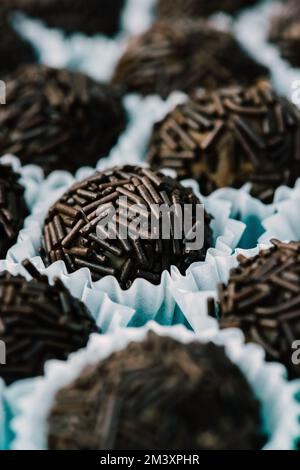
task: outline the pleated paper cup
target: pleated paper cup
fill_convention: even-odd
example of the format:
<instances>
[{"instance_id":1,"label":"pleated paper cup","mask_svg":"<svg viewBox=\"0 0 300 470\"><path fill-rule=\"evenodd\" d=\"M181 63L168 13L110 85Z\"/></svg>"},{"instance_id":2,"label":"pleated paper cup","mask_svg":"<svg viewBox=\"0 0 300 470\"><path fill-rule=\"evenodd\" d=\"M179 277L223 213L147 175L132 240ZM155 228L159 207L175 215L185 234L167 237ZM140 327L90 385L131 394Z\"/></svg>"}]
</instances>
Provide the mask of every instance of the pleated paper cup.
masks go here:
<instances>
[{"instance_id":1,"label":"pleated paper cup","mask_svg":"<svg viewBox=\"0 0 300 470\"><path fill-rule=\"evenodd\" d=\"M169 336L184 343L195 341L212 341L219 345L223 345L228 356L242 371L262 406L262 416L264 429L268 436L268 441L264 448L265 450L276 449L294 449L296 440L300 434L300 426L299 422L300 406L295 399L295 394L299 392L300 382L288 383L285 379L285 368L277 364L266 363L262 349L258 346L251 344L245 345L243 336L239 330L232 329L214 332L203 330L200 335L195 335L183 326L163 327L152 322L143 328L130 328L105 335L92 335L87 348L71 355L67 362L51 361L47 362L46 373L44 377L33 380L33 386L30 393L19 393L20 398L15 406L18 411L12 420L11 427L15 437L12 442L11 448L17 450L42 450L47 449L47 435L48 431L47 420L58 391L69 384L77 378L85 366L108 358L113 352L123 350L131 341L143 341L150 330L162 336Z\"/></svg>"}]
</instances>

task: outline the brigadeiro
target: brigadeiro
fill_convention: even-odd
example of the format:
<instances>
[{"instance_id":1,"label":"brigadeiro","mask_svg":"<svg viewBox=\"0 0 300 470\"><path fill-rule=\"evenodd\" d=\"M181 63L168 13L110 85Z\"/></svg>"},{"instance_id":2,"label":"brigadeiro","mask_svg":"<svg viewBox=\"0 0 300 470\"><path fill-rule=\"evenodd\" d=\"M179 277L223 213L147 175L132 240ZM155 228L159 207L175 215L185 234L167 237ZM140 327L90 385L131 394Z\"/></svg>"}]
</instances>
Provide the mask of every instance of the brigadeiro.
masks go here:
<instances>
[{"instance_id":1,"label":"brigadeiro","mask_svg":"<svg viewBox=\"0 0 300 470\"><path fill-rule=\"evenodd\" d=\"M192 262L204 260L207 250L211 245L210 217L205 211L200 214L199 208L200 202L191 189L185 188L174 179L141 167L133 166L113 167L103 172L98 172L81 182L74 185L51 207L45 221L43 236L43 244L44 256L47 264L60 260L64 261L69 272L85 267L90 269L93 280L98 280L108 274L117 278L122 288L129 288L136 278L143 278L158 285L163 271L174 265L183 273ZM200 231L204 242L191 247L191 243ZM168 226L164 230L162 220L167 221ZM186 221L189 225L189 231L185 225Z\"/></svg>"},{"instance_id":2,"label":"brigadeiro","mask_svg":"<svg viewBox=\"0 0 300 470\"><path fill-rule=\"evenodd\" d=\"M118 85L123 92L136 92L143 95L158 94L165 98L174 90L189 92L199 86L214 89L220 85L224 86L238 83L247 84L252 83L255 79L269 75L267 69L253 60L229 32L221 30L204 20L185 19L176 21L160 21L156 23L146 32L130 40L127 48L116 67L111 83Z\"/></svg>"},{"instance_id":3,"label":"brigadeiro","mask_svg":"<svg viewBox=\"0 0 300 470\"><path fill-rule=\"evenodd\" d=\"M7 251L15 242L18 236L19 232L23 226L24 220L28 214L27 206L24 197L24 187L18 182L20 175L13 171L12 167L9 165L0 164L0 259L5 258Z\"/></svg>"},{"instance_id":4,"label":"brigadeiro","mask_svg":"<svg viewBox=\"0 0 300 470\"><path fill-rule=\"evenodd\" d=\"M82 348L87 344L90 334L97 331L95 323L84 304L72 296L59 279L54 280L54 285L49 285L47 277L40 275L33 265L26 260L23 265L34 278L28 282L22 275L13 276L7 272L0 273L0 339L6 345L6 365L1 367L0 376L8 385L18 380L42 375L45 362L50 359L66 360L70 353Z\"/></svg>"},{"instance_id":5,"label":"brigadeiro","mask_svg":"<svg viewBox=\"0 0 300 470\"><path fill-rule=\"evenodd\" d=\"M24 164L31 163L41 166L47 175L54 170L66 170L73 173L82 166L95 166L99 158L107 155L126 125L126 115L120 97L110 86L97 83L86 76L79 73L56 69L41 65L20 67L17 71L6 78L6 106L0 109L0 154L9 153L17 155Z\"/></svg>"},{"instance_id":6,"label":"brigadeiro","mask_svg":"<svg viewBox=\"0 0 300 470\"><path fill-rule=\"evenodd\" d=\"M29 43L24 40L17 34L8 21L3 12L2 4L0 7L0 32L1 36L0 49L0 79L3 80L5 75L15 70L18 66L22 64L35 62L36 58L34 50Z\"/></svg>"},{"instance_id":7,"label":"brigadeiro","mask_svg":"<svg viewBox=\"0 0 300 470\"><path fill-rule=\"evenodd\" d=\"M238 256L239 266L231 271L228 285L221 285L219 289L219 307L218 311L221 328L237 327L242 329L248 342L254 342L259 344L265 349L268 360L281 362L287 367L290 378L300 377L300 366L297 360L293 360L300 334L300 242L283 243L277 240L272 240L273 247L262 251L257 256L250 258Z\"/></svg>"},{"instance_id":8,"label":"brigadeiro","mask_svg":"<svg viewBox=\"0 0 300 470\"><path fill-rule=\"evenodd\" d=\"M154 168L171 168L176 170L179 177L183 178L192 177L199 182L202 194L207 195L216 189L228 186L238 188L248 182L252 183L252 194L265 202L271 201L277 186L284 185L292 186L300 175L300 114L296 107L286 99L276 95L267 81L260 81L253 87L232 87L219 89L215 92L199 90L185 104L177 106L165 119L155 125L149 146L148 160Z\"/></svg>"},{"instance_id":9,"label":"brigadeiro","mask_svg":"<svg viewBox=\"0 0 300 470\"><path fill-rule=\"evenodd\" d=\"M78 378L68 386L58 391L48 419L48 445L51 450L104 450L161 450L169 449L184 450L188 449L207 450L230 449L260 449L264 442L261 430L260 406L249 385L240 370L226 356L224 348L208 343L193 342L188 344L183 344L173 339L150 333L143 342L132 342L126 348L95 364L86 367Z\"/></svg>"},{"instance_id":10,"label":"brigadeiro","mask_svg":"<svg viewBox=\"0 0 300 470\"><path fill-rule=\"evenodd\" d=\"M274 14L271 19L271 23L270 27L269 36L270 41L275 43L279 48L282 55L290 64L296 67L300 67L300 4L299 0L288 0L276 8Z\"/></svg>"},{"instance_id":11,"label":"brigadeiro","mask_svg":"<svg viewBox=\"0 0 300 470\"><path fill-rule=\"evenodd\" d=\"M240 9L251 6L257 3L260 0L158 0L157 13L159 17L168 18L172 17L181 18L184 16L198 17L205 17L219 12L223 12L231 14L237 13Z\"/></svg>"},{"instance_id":12,"label":"brigadeiro","mask_svg":"<svg viewBox=\"0 0 300 470\"><path fill-rule=\"evenodd\" d=\"M69 33L76 32L80 32L91 35L101 33L111 36L119 32L122 12L126 0L29 0L2 0L0 1L6 3L11 11L18 10L32 17L43 20L49 27L60 28Z\"/></svg>"}]
</instances>

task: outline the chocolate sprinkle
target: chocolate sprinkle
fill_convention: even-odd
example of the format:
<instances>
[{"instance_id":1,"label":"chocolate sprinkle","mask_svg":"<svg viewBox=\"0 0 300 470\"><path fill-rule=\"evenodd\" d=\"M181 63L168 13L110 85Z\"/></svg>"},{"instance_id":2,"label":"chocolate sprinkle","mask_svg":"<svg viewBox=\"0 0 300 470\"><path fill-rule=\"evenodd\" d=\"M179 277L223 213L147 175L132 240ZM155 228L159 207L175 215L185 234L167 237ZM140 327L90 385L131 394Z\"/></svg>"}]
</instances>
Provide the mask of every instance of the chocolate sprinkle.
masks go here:
<instances>
[{"instance_id":1,"label":"chocolate sprinkle","mask_svg":"<svg viewBox=\"0 0 300 470\"><path fill-rule=\"evenodd\" d=\"M260 81L254 86L249 88L239 87L228 87L214 92L196 91L187 103L178 106L164 119L155 125L149 147L148 160L154 168L173 168L180 178L195 178L199 183L203 194L207 195L216 189L228 186L238 188L248 182L252 182L252 194L265 202L272 201L275 189L282 184L293 186L300 173L300 114L296 107L286 99L276 95L267 81Z\"/></svg>"},{"instance_id":2,"label":"chocolate sprinkle","mask_svg":"<svg viewBox=\"0 0 300 470\"><path fill-rule=\"evenodd\" d=\"M283 243L277 240L272 240L273 245L270 249L262 251L256 256L252 258L239 257L239 266L231 271L229 282L227 286L223 285L219 286L219 310L220 324L222 328L237 327L242 329L247 341L258 343L265 349L268 360L281 362L287 367L290 378L300 377L300 366L293 363L292 356L295 351L292 346L294 341L299 340L300 334L300 242Z\"/></svg>"},{"instance_id":3,"label":"chocolate sprinkle","mask_svg":"<svg viewBox=\"0 0 300 470\"><path fill-rule=\"evenodd\" d=\"M101 33L110 36L116 35L120 28L120 22L122 10L125 4L125 0L31 0L1 0L11 11L18 10L32 17L42 20L50 27L63 29L65 33L81 32L90 35Z\"/></svg>"},{"instance_id":4,"label":"chocolate sprinkle","mask_svg":"<svg viewBox=\"0 0 300 470\"><path fill-rule=\"evenodd\" d=\"M136 92L143 95L158 94L165 98L174 90L189 92L200 86L210 89L238 83L243 84L251 84L254 80L268 75L267 69L253 60L229 32L218 29L211 24L204 20L185 19L176 21L160 21L156 23L145 33L130 40L127 49L119 61L113 76L112 83L118 85L124 93L129 92Z\"/></svg>"},{"instance_id":5,"label":"chocolate sprinkle","mask_svg":"<svg viewBox=\"0 0 300 470\"><path fill-rule=\"evenodd\" d=\"M23 226L25 217L27 216L28 211L24 197L24 188L18 183L19 175L13 171L12 167L8 165L0 164L0 257L1 259L5 258L7 251L15 242L18 236L19 232Z\"/></svg>"},{"instance_id":6,"label":"chocolate sprinkle","mask_svg":"<svg viewBox=\"0 0 300 470\"><path fill-rule=\"evenodd\" d=\"M72 296L59 279L54 279L54 285L49 285L47 277L40 274L27 259L22 264L34 278L28 282L22 275L14 276L7 272L3 272L0 276L0 340L6 344L6 364L0 367L0 375L8 385L21 379L42 375L45 362L50 359L66 360L70 353L86 346L90 334L97 331L96 325L84 304Z\"/></svg>"},{"instance_id":7,"label":"chocolate sprinkle","mask_svg":"<svg viewBox=\"0 0 300 470\"><path fill-rule=\"evenodd\" d=\"M295 67L300 67L300 5L299 0L287 0L275 9L274 14L271 20L269 35L269 40L274 43L279 47L282 57Z\"/></svg>"},{"instance_id":8,"label":"chocolate sprinkle","mask_svg":"<svg viewBox=\"0 0 300 470\"><path fill-rule=\"evenodd\" d=\"M180 239L163 240L163 252L159 249L161 233L151 239L151 223L153 218L159 222L163 214L158 209L165 203L168 210L176 202L184 211L184 204L189 204L193 207L191 215L194 226L196 222L196 205L201 203L190 189L185 188L174 179L141 167L123 166L97 173L70 188L50 209L45 221L43 240L43 254L48 265L58 260L64 260L69 273L86 266L91 271L92 279L96 281L107 275L112 275L117 278L122 288L128 289L136 278L141 277L155 284L159 284L162 272L175 264L183 274L191 263L203 260L211 243L212 232L210 226L210 216L205 213L204 224L204 245L199 249L187 252L187 247L183 232ZM114 209L115 232L109 237L102 236L105 232L103 225L99 228L99 221L109 214L110 209ZM137 217L141 219L140 230L130 231L127 238L120 237L120 227L128 228L132 219ZM176 222L174 214L170 223L173 231ZM127 212L123 204L127 196ZM102 230L100 238L98 230ZM68 224L64 222L68 217Z\"/></svg>"},{"instance_id":9,"label":"chocolate sprinkle","mask_svg":"<svg viewBox=\"0 0 300 470\"><path fill-rule=\"evenodd\" d=\"M0 108L0 154L9 153L17 155L24 164L31 163L41 166L47 174L54 170L66 170L73 173L82 166L90 165L94 166L99 158L107 155L126 125L126 116L119 96L111 87L97 83L84 75L66 70L59 70L40 65L22 67L5 79L7 86L7 105Z\"/></svg>"},{"instance_id":10,"label":"chocolate sprinkle","mask_svg":"<svg viewBox=\"0 0 300 470\"><path fill-rule=\"evenodd\" d=\"M157 13L159 17L166 18L181 18L185 16L194 17L206 17L218 12L222 11L230 14L234 14L244 7L251 6L258 2L260 0L158 0Z\"/></svg>"},{"instance_id":11,"label":"chocolate sprinkle","mask_svg":"<svg viewBox=\"0 0 300 470\"><path fill-rule=\"evenodd\" d=\"M242 373L227 357L223 348L210 343L204 344L197 342L184 344L167 337L162 337L150 332L143 342L130 343L124 350L115 353L103 361L86 367L77 380L57 393L54 404L48 419L48 445L51 450L125 450L175 450L260 449L265 441L261 431L260 406Z\"/></svg>"}]
</instances>

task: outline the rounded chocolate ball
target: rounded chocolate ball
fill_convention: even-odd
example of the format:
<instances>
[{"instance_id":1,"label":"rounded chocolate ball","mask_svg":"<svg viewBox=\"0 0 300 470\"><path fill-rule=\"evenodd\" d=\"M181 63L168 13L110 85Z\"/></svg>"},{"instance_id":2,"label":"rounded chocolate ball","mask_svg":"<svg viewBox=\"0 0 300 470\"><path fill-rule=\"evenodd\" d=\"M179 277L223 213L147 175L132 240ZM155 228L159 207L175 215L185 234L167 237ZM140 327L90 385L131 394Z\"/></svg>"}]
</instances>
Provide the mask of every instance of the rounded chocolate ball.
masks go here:
<instances>
[{"instance_id":1,"label":"rounded chocolate ball","mask_svg":"<svg viewBox=\"0 0 300 470\"><path fill-rule=\"evenodd\" d=\"M231 271L228 284L219 286L219 316L221 328L237 327L242 329L248 342L254 342L259 344L265 349L268 360L281 362L287 367L290 378L300 377L300 364L292 358L297 354L296 346L300 336L300 297L299 293L300 279L300 242L283 243L277 240L272 240L273 246L269 249L261 251L257 256L250 258L238 256L239 266Z\"/></svg>"},{"instance_id":2,"label":"rounded chocolate ball","mask_svg":"<svg viewBox=\"0 0 300 470\"><path fill-rule=\"evenodd\" d=\"M172 17L177 18L181 18L185 16L196 17L206 17L219 12L224 12L230 14L234 14L246 7L255 5L260 0L158 0L157 11L158 16L164 18L168 18Z\"/></svg>"},{"instance_id":3,"label":"rounded chocolate ball","mask_svg":"<svg viewBox=\"0 0 300 470\"><path fill-rule=\"evenodd\" d=\"M4 15L1 4L0 6L0 30L1 34L0 51L0 79L3 79L6 74L14 71L20 64L33 63L36 59L36 55L32 46L18 35Z\"/></svg>"},{"instance_id":4,"label":"rounded chocolate ball","mask_svg":"<svg viewBox=\"0 0 300 470\"><path fill-rule=\"evenodd\" d=\"M269 40L274 43L279 47L282 57L295 67L300 67L300 5L299 0L288 0L275 9L273 17L271 19L269 34Z\"/></svg>"},{"instance_id":5,"label":"rounded chocolate ball","mask_svg":"<svg viewBox=\"0 0 300 470\"><path fill-rule=\"evenodd\" d=\"M78 379L58 392L48 419L48 444L50 449L99 450L103 449L118 450L155 450L172 449L177 450L260 449L264 442L261 429L260 406L241 371L227 357L223 348L210 343L205 344L198 342L183 344L173 339L150 333L144 341L131 343L124 349L99 362L84 369Z\"/></svg>"},{"instance_id":6,"label":"rounded chocolate ball","mask_svg":"<svg viewBox=\"0 0 300 470\"><path fill-rule=\"evenodd\" d=\"M62 28L66 33L81 32L89 35L98 34L103 34L112 36L118 32L120 28L121 16L126 0L31 0L1 0L7 7L11 11L18 10L32 17L43 20L47 26L55 28Z\"/></svg>"},{"instance_id":7,"label":"rounded chocolate ball","mask_svg":"<svg viewBox=\"0 0 300 470\"><path fill-rule=\"evenodd\" d=\"M230 33L217 28L204 20L190 20L166 21L156 22L147 32L130 40L127 49L117 65L112 79L112 83L119 86L123 92L135 92L143 95L158 94L164 98L175 90L190 92L198 87L213 89L222 86L239 83L251 84L255 79L267 76L268 72L266 68L254 61Z\"/></svg>"},{"instance_id":8,"label":"rounded chocolate ball","mask_svg":"<svg viewBox=\"0 0 300 470\"><path fill-rule=\"evenodd\" d=\"M79 73L50 68L46 66L39 65L22 67L6 78L7 105L0 109L0 154L9 153L17 155L24 164L31 163L41 166L46 175L55 170L65 170L75 173L77 169L83 166L95 166L99 158L107 155L126 125L126 115L119 95L109 86L97 83L86 76Z\"/></svg>"},{"instance_id":9,"label":"rounded chocolate ball","mask_svg":"<svg viewBox=\"0 0 300 470\"><path fill-rule=\"evenodd\" d=\"M94 282L107 275L115 276L123 289L129 288L136 278L144 278L156 285L160 282L162 271L169 270L174 264L183 274L193 261L204 261L207 250L211 245L212 232L210 226L210 217L205 211L201 211L200 202L191 189L185 188L174 179L141 167L128 166L116 167L95 174L70 188L50 209L45 221L43 240L44 257L47 264L60 260L64 261L69 272L85 267L89 268ZM199 235L196 243L191 247L192 238ZM188 223L190 230L186 229Z\"/></svg>"},{"instance_id":10,"label":"rounded chocolate ball","mask_svg":"<svg viewBox=\"0 0 300 470\"><path fill-rule=\"evenodd\" d=\"M0 164L0 259L5 258L8 250L16 241L20 230L22 229L25 219L28 214L27 206L24 197L24 189L18 181L20 175L13 171L12 167L10 165Z\"/></svg>"},{"instance_id":11,"label":"rounded chocolate ball","mask_svg":"<svg viewBox=\"0 0 300 470\"><path fill-rule=\"evenodd\" d=\"M5 364L1 366L1 377L8 385L18 380L42 375L46 361L50 359L66 360L69 354L87 345L90 334L97 331L96 325L84 304L72 296L60 280L56 279L53 285L49 285L47 276L41 276L29 262L25 260L24 265L35 278L29 281L20 275L14 276L5 271L0 276L0 340L5 346L6 357Z\"/></svg>"},{"instance_id":12,"label":"rounded chocolate ball","mask_svg":"<svg viewBox=\"0 0 300 470\"><path fill-rule=\"evenodd\" d=\"M191 177L199 181L201 193L206 195L219 188L228 187L238 188L248 182L252 183L252 194L266 202L271 201L277 187L281 185L292 186L300 175L300 113L296 107L286 99L276 95L268 82L260 81L250 88L240 87L221 88L215 92L199 90L184 104L178 106L160 122L155 125L148 149L148 160L154 168L173 168L181 179Z\"/></svg>"}]
</instances>

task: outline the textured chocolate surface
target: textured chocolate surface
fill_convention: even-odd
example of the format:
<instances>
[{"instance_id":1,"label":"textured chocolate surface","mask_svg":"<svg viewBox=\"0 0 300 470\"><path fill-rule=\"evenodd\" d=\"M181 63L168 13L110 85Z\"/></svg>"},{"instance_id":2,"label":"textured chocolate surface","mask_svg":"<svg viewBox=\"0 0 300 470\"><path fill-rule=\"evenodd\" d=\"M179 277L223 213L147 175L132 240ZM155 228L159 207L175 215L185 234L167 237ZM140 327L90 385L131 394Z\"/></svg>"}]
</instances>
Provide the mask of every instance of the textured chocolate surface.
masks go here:
<instances>
[{"instance_id":1,"label":"textured chocolate surface","mask_svg":"<svg viewBox=\"0 0 300 470\"><path fill-rule=\"evenodd\" d=\"M3 80L5 75L13 71L22 64L34 62L36 58L33 48L18 35L10 25L3 13L3 9L0 4L0 35L1 39L0 44L0 79Z\"/></svg>"},{"instance_id":2,"label":"textured chocolate surface","mask_svg":"<svg viewBox=\"0 0 300 470\"><path fill-rule=\"evenodd\" d=\"M174 90L189 92L198 87L213 89L217 87L235 84L250 84L254 80L268 75L267 69L253 60L234 38L231 34L216 28L204 20L193 20L179 20L174 22L162 21L156 23L145 33L130 40L127 49L121 58L115 70L112 82L120 86L123 92L136 92L143 95L156 94L166 97Z\"/></svg>"},{"instance_id":3,"label":"textured chocolate surface","mask_svg":"<svg viewBox=\"0 0 300 470\"><path fill-rule=\"evenodd\" d=\"M95 323L84 304L71 296L60 280L56 279L53 286L49 285L47 277L41 276L29 262L25 260L24 265L35 279L28 281L20 275L14 276L4 271L0 276L0 340L6 344L6 364L0 366L0 375L6 383L10 384L21 379L42 375L45 362L50 359L56 359L65 360L71 352L78 350L86 345L90 334L97 331Z\"/></svg>"},{"instance_id":4,"label":"textured chocolate surface","mask_svg":"<svg viewBox=\"0 0 300 470\"><path fill-rule=\"evenodd\" d=\"M12 166L0 164L0 259L5 258L7 251L15 242L20 231L23 226L25 217L27 216L28 211L24 197L24 189L18 182L20 175L13 171Z\"/></svg>"},{"instance_id":5,"label":"textured chocolate surface","mask_svg":"<svg viewBox=\"0 0 300 470\"><path fill-rule=\"evenodd\" d=\"M7 98L7 105L0 108L0 154L9 153L17 155L24 164L33 163L41 166L47 174L54 170L66 170L73 173L82 166L94 166L100 157L106 156L126 124L126 116L119 96L111 87L97 83L84 75L70 71L54 69L42 65L21 67L17 71L6 78Z\"/></svg>"},{"instance_id":6,"label":"textured chocolate surface","mask_svg":"<svg viewBox=\"0 0 300 470\"><path fill-rule=\"evenodd\" d=\"M291 357L296 350L292 347L294 341L299 340L300 334L300 242L284 243L273 239L273 247L267 250L261 251L259 255L249 259L239 256L239 267L232 270L228 285L221 285L219 289L219 307L220 324L222 328L233 327L238 327L242 329L247 341L259 343L265 350L268 360L282 362L288 369L290 378L300 377L300 365L294 364Z\"/></svg>"},{"instance_id":7,"label":"textured chocolate surface","mask_svg":"<svg viewBox=\"0 0 300 470\"><path fill-rule=\"evenodd\" d=\"M275 9L274 15L271 20L269 35L270 41L275 43L279 48L282 55L290 64L296 67L300 67L300 4L299 0L288 0L282 4L282 5Z\"/></svg>"},{"instance_id":8,"label":"textured chocolate surface","mask_svg":"<svg viewBox=\"0 0 300 470\"><path fill-rule=\"evenodd\" d=\"M144 278L155 284L159 283L163 271L175 264L183 274L191 262L203 260L211 243L210 215L205 214L204 221L196 219L196 205L201 203L190 189L185 188L174 179L141 167L125 166L115 168L102 172L97 172L89 178L73 186L50 209L45 222L43 244L47 264L63 259L70 273L84 266L91 270L93 280L97 280L107 275L115 276L123 288L129 288L135 278ZM204 245L200 249L189 251L184 237L176 239L171 235L170 239L162 239L158 231L159 239L153 239L151 232L152 216L160 221L161 214L158 210L163 203L168 208L177 203L184 212L183 204L190 204L192 208L191 219L194 228L200 223L204 223ZM110 209L115 210L116 232L120 234L120 227L127 227L133 218L141 217L138 233L130 233L125 240L117 236L100 239L98 229L100 221ZM172 229L174 229L178 216L170 213ZM127 206L124 213L124 197L127 197Z\"/></svg>"},{"instance_id":9,"label":"textured chocolate surface","mask_svg":"<svg viewBox=\"0 0 300 470\"><path fill-rule=\"evenodd\" d=\"M77 32L82 32L91 35L99 33L105 34L111 36L119 32L122 9L125 3L125 0L1 0L11 11L18 10L32 17L43 20L49 27L60 28L68 33Z\"/></svg>"},{"instance_id":10,"label":"textured chocolate surface","mask_svg":"<svg viewBox=\"0 0 300 470\"><path fill-rule=\"evenodd\" d=\"M58 392L48 420L49 432L48 439L49 449L104 449L108 450L171 449L181 450L186 449L260 449L263 443L260 419L260 408L249 385L240 371L225 355L224 349L211 343L203 344L196 342L185 345L170 338L158 336L150 332L144 342L129 344L125 350L115 353L100 363L88 366L74 383Z\"/></svg>"},{"instance_id":11,"label":"textured chocolate surface","mask_svg":"<svg viewBox=\"0 0 300 470\"><path fill-rule=\"evenodd\" d=\"M178 176L182 178L192 177L199 181L202 194L206 195L219 188L228 186L237 188L248 182L252 182L252 194L266 202L272 200L276 188L283 184L292 186L300 175L300 114L297 108L286 99L276 95L267 81L260 81L251 88L233 87L212 92L199 91L185 104L177 106L163 121L155 125L148 152L148 160L154 168L171 168L177 171Z\"/></svg>"},{"instance_id":12,"label":"textured chocolate surface","mask_svg":"<svg viewBox=\"0 0 300 470\"><path fill-rule=\"evenodd\" d=\"M159 17L168 18L172 17L181 18L184 16L198 17L205 17L222 11L226 13L233 14L237 13L240 9L251 6L257 3L260 0L158 0L157 13Z\"/></svg>"}]
</instances>

